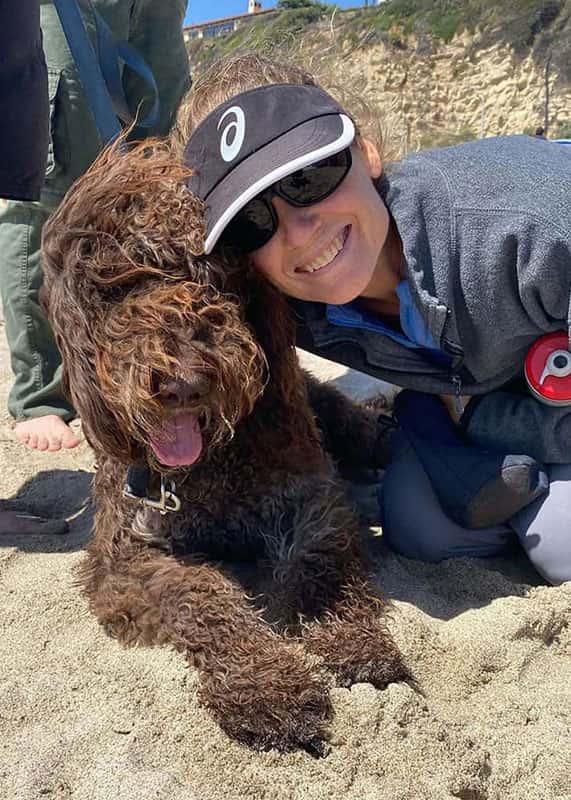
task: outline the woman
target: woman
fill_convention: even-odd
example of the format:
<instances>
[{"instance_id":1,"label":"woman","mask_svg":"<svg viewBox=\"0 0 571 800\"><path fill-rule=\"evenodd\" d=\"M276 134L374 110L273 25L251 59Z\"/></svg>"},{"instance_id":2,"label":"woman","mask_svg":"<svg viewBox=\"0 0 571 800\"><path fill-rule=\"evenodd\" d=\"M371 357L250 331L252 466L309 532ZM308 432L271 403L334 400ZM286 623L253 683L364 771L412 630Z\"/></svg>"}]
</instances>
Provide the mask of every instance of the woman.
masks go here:
<instances>
[{"instance_id":1,"label":"woman","mask_svg":"<svg viewBox=\"0 0 571 800\"><path fill-rule=\"evenodd\" d=\"M385 166L379 147L361 135L348 113L303 70L254 56L240 56L217 63L195 83L179 116L179 137L186 162L197 171L188 185L207 205L205 252L228 247L248 255L252 266L293 299L301 324L300 345L306 348L409 389L396 402L402 430L394 439L394 459L385 477L381 500L382 527L390 545L407 556L432 561L459 555L489 555L503 552L516 537L538 570L552 584L571 579L571 405L549 405L521 386L526 356L542 335L563 332L563 359L569 351L571 295L571 212L567 196L571 182L571 160L566 149L532 137L501 137L414 155ZM553 370L542 379L557 394L560 380Z\"/></svg>"}]
</instances>

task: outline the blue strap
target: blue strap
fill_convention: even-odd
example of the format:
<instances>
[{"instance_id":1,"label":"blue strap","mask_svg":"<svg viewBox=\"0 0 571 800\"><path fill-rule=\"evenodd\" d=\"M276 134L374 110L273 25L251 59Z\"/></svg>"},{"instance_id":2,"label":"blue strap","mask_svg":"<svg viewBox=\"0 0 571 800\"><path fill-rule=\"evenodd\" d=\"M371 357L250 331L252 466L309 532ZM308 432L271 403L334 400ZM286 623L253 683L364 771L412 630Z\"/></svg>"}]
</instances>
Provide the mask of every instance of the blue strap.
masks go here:
<instances>
[{"instance_id":1,"label":"blue strap","mask_svg":"<svg viewBox=\"0 0 571 800\"><path fill-rule=\"evenodd\" d=\"M116 40L106 23L94 8L90 0L53 0L57 11L99 133L104 143L112 142L122 131L119 119L129 126L134 120L125 96L120 67L120 61L147 82L153 92L153 107L143 120L137 120L137 126L152 127L158 122L160 110L157 85L151 70L135 49L125 42ZM94 17L97 40L97 55L86 31L79 7Z\"/></svg>"},{"instance_id":2,"label":"blue strap","mask_svg":"<svg viewBox=\"0 0 571 800\"><path fill-rule=\"evenodd\" d=\"M94 17L96 29L99 60L104 78L111 98L116 115L128 125L134 122L135 118L128 105L124 90L122 76L119 65L121 61L145 81L152 91L153 99L153 106L144 119L137 120L137 126L148 128L155 126L158 122L160 113L158 88L152 71L138 52L126 42L116 40L107 24L99 13L94 9L91 0L78 0L84 9L90 11Z\"/></svg>"},{"instance_id":3,"label":"blue strap","mask_svg":"<svg viewBox=\"0 0 571 800\"><path fill-rule=\"evenodd\" d=\"M101 70L100 66L85 28L80 12L75 0L53 0L56 8L89 104L100 135L104 143L109 143L121 133L121 126L115 114Z\"/></svg>"}]
</instances>

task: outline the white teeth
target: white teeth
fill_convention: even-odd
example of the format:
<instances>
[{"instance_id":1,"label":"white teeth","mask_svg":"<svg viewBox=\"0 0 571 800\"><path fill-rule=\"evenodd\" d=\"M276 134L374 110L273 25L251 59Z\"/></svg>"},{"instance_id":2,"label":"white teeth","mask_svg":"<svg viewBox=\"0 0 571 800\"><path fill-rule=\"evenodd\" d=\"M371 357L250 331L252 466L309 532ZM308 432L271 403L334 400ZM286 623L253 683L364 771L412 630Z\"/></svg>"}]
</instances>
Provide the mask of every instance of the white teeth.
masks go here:
<instances>
[{"instance_id":1,"label":"white teeth","mask_svg":"<svg viewBox=\"0 0 571 800\"><path fill-rule=\"evenodd\" d=\"M308 264L298 270L304 272L314 272L322 268L327 265L336 257L343 247L344 243L344 236L342 232L318 257Z\"/></svg>"}]
</instances>

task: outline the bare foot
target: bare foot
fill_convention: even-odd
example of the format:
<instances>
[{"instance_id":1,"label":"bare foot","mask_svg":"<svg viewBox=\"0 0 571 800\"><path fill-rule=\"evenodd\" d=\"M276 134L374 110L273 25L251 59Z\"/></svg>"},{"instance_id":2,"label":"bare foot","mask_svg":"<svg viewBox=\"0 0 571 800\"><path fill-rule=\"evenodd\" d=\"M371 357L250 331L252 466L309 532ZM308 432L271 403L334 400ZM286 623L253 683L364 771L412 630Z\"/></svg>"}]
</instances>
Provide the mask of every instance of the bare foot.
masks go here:
<instances>
[{"instance_id":1,"label":"bare foot","mask_svg":"<svg viewBox=\"0 0 571 800\"><path fill-rule=\"evenodd\" d=\"M43 451L56 452L63 448L68 449L74 448L79 444L80 440L66 422L56 415L47 415L26 419L15 424L14 431L16 438L23 444L32 449Z\"/></svg>"},{"instance_id":2,"label":"bare foot","mask_svg":"<svg viewBox=\"0 0 571 800\"><path fill-rule=\"evenodd\" d=\"M58 535L68 533L68 525L66 521L62 519L56 519L52 520L24 513L9 511L2 511L0 514L0 535L11 534L39 534Z\"/></svg>"}]
</instances>

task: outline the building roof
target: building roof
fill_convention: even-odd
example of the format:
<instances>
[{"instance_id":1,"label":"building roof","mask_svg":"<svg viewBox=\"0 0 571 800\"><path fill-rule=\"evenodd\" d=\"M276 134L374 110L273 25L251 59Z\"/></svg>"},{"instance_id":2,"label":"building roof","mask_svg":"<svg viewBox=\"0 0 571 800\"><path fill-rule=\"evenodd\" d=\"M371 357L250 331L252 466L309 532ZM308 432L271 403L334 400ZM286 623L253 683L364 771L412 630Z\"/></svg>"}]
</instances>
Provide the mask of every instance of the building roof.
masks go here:
<instances>
[{"instance_id":1,"label":"building roof","mask_svg":"<svg viewBox=\"0 0 571 800\"><path fill-rule=\"evenodd\" d=\"M220 18L205 21L188 25L183 28L183 31L190 31L237 20L245 18L253 19L262 15L276 13L276 9L272 8L268 9L262 9L252 13L246 12L236 15L227 16Z\"/></svg>"}]
</instances>

